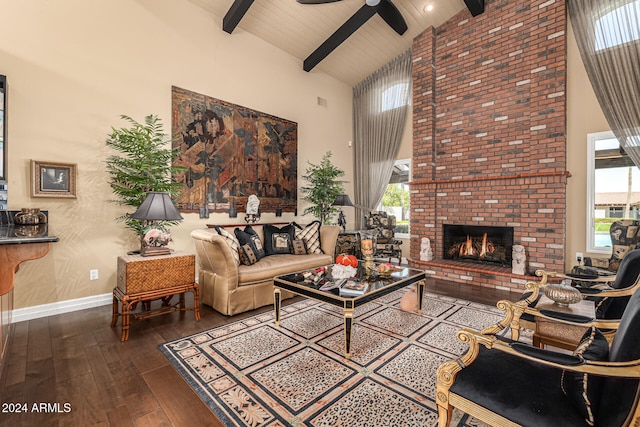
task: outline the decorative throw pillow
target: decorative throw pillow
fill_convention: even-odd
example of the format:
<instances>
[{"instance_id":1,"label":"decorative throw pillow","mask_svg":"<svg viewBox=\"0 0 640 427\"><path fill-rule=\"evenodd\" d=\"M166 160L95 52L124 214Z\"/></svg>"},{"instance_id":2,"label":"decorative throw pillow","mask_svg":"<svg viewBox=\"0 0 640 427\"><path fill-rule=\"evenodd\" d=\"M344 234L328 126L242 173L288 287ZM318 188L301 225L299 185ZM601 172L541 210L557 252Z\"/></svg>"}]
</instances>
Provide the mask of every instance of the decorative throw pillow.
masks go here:
<instances>
[{"instance_id":1,"label":"decorative throw pillow","mask_svg":"<svg viewBox=\"0 0 640 427\"><path fill-rule=\"evenodd\" d=\"M573 406L584 418L588 425L594 426L597 415L595 412L598 407L602 388L602 377L578 372L563 371L561 379L561 387L563 392L568 398ZM609 345L603 334L596 327L591 327L584 335L573 354L587 360L594 360L599 361L608 360L609 354Z\"/></svg>"},{"instance_id":2,"label":"decorative throw pillow","mask_svg":"<svg viewBox=\"0 0 640 427\"><path fill-rule=\"evenodd\" d=\"M234 230L235 235L239 242L241 246L248 244L251 248L258 261L265 256L265 252L260 238L253 228L249 225L247 225L244 230L244 231L238 228Z\"/></svg>"},{"instance_id":3,"label":"decorative throw pillow","mask_svg":"<svg viewBox=\"0 0 640 427\"><path fill-rule=\"evenodd\" d=\"M301 226L294 222L292 223L295 227L295 239L303 240L305 244L307 249L307 253L312 254L322 254L323 252L321 248L320 231L321 224L320 221L315 221L305 226Z\"/></svg>"},{"instance_id":4,"label":"decorative throw pillow","mask_svg":"<svg viewBox=\"0 0 640 427\"><path fill-rule=\"evenodd\" d=\"M240 253L239 251L241 262L245 265L251 265L255 264L258 260L254 251L250 244L244 244L240 249Z\"/></svg>"},{"instance_id":5,"label":"decorative throw pillow","mask_svg":"<svg viewBox=\"0 0 640 427\"><path fill-rule=\"evenodd\" d=\"M307 249L303 240L301 240L295 239L297 240L293 240L292 244L293 252L296 255L303 255L307 254Z\"/></svg>"},{"instance_id":6,"label":"decorative throw pillow","mask_svg":"<svg viewBox=\"0 0 640 427\"><path fill-rule=\"evenodd\" d=\"M281 228L279 228L270 224L266 224L263 228L264 236L264 248L267 255L282 254L288 254L292 253L292 242L294 239L294 228L293 224L289 224Z\"/></svg>"},{"instance_id":7,"label":"decorative throw pillow","mask_svg":"<svg viewBox=\"0 0 640 427\"><path fill-rule=\"evenodd\" d=\"M215 229L218 233L225 241L231 250L234 261L236 265L240 265L240 261L239 252L240 245L238 241L235 236L222 227L218 226L215 226Z\"/></svg>"}]
</instances>

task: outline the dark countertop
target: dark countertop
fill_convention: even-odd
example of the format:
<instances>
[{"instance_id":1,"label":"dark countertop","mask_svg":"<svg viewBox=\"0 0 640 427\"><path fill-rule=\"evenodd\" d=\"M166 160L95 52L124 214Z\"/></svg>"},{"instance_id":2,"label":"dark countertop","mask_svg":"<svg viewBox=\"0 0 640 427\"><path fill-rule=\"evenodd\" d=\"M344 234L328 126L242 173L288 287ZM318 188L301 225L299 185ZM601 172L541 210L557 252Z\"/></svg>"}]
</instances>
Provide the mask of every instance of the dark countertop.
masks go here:
<instances>
[{"instance_id":1,"label":"dark countertop","mask_svg":"<svg viewBox=\"0 0 640 427\"><path fill-rule=\"evenodd\" d=\"M48 227L45 223L41 225L16 225L8 226L4 225L0 226L0 245L15 244L41 243L46 242L55 242L60 241L58 237L48 235Z\"/></svg>"}]
</instances>

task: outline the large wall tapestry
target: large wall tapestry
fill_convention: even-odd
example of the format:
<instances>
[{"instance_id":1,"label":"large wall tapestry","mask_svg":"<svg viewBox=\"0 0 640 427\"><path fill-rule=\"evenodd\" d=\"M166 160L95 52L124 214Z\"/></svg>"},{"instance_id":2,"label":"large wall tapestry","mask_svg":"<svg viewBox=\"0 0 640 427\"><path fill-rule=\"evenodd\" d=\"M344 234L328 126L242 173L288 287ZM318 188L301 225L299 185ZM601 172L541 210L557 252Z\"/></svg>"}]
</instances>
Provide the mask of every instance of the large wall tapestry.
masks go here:
<instances>
[{"instance_id":1,"label":"large wall tapestry","mask_svg":"<svg viewBox=\"0 0 640 427\"><path fill-rule=\"evenodd\" d=\"M180 150L180 155L173 163L187 169L175 179L186 184L177 199L178 208L184 212L200 211L206 205L210 212L227 212L231 206L244 213L248 196L255 194L260 198L260 212L274 212L278 208L285 212L294 212L297 207L297 123L176 87L172 87L172 127L173 147Z\"/></svg>"}]
</instances>

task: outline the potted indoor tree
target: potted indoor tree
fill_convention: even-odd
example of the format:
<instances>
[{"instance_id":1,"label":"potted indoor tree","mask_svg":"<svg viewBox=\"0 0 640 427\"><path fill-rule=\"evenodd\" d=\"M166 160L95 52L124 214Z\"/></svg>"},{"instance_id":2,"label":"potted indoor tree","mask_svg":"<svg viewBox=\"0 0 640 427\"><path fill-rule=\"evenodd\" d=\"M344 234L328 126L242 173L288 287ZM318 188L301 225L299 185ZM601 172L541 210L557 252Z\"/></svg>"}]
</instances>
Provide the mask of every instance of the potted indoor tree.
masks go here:
<instances>
[{"instance_id":1,"label":"potted indoor tree","mask_svg":"<svg viewBox=\"0 0 640 427\"><path fill-rule=\"evenodd\" d=\"M142 124L125 115L121 115L122 119L128 122L130 126L117 129L112 127L112 132L106 141L106 145L119 153L109 156L106 161L106 167L111 177L109 184L117 198L111 202L121 205L131 206L134 211L126 213L116 219L125 223L126 227L134 231L141 241L144 237L145 227L143 221L132 218L133 213L143 203L149 191L166 192L173 197L177 196L183 184L172 180L175 174L182 172L184 168L173 165L173 160L179 155L179 151L171 149L171 141L164 133L161 120L155 115L146 116ZM162 230L176 222L166 221L153 225Z\"/></svg>"},{"instance_id":2,"label":"potted indoor tree","mask_svg":"<svg viewBox=\"0 0 640 427\"><path fill-rule=\"evenodd\" d=\"M331 151L327 151L324 155L321 162L317 165L310 162L305 174L303 177L311 185L301 187L303 199L313 204L304 210L304 214L312 214L319 219L322 224L330 224L331 218L338 212L338 208L331 206L338 195L344 193L343 182L337 178L344 176L345 172L335 166L331 162Z\"/></svg>"}]
</instances>

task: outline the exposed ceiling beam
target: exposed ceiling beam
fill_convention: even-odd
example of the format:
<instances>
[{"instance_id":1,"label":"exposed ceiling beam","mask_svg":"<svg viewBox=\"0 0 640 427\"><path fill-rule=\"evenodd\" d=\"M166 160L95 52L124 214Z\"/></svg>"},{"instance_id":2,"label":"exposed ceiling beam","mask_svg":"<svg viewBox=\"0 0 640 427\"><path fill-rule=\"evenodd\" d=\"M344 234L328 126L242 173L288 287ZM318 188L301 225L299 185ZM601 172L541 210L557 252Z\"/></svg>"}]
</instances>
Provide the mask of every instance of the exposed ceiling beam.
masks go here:
<instances>
[{"instance_id":1,"label":"exposed ceiling beam","mask_svg":"<svg viewBox=\"0 0 640 427\"><path fill-rule=\"evenodd\" d=\"M225 15L223 19L223 30L228 33L231 34L252 4L255 0L235 0Z\"/></svg>"},{"instance_id":2,"label":"exposed ceiling beam","mask_svg":"<svg viewBox=\"0 0 640 427\"><path fill-rule=\"evenodd\" d=\"M464 0L465 3L470 12L474 17L484 12L484 0Z\"/></svg>"},{"instance_id":3,"label":"exposed ceiling beam","mask_svg":"<svg viewBox=\"0 0 640 427\"><path fill-rule=\"evenodd\" d=\"M310 55L303 61L303 69L308 72L312 69L351 35L372 17L376 14L377 7L370 7L365 4L353 15Z\"/></svg>"},{"instance_id":4,"label":"exposed ceiling beam","mask_svg":"<svg viewBox=\"0 0 640 427\"><path fill-rule=\"evenodd\" d=\"M389 0L368 1L359 9L319 47L303 61L303 69L308 72L312 69L372 17L377 13L398 35L403 35L408 29L406 22L401 13L393 3Z\"/></svg>"}]
</instances>

